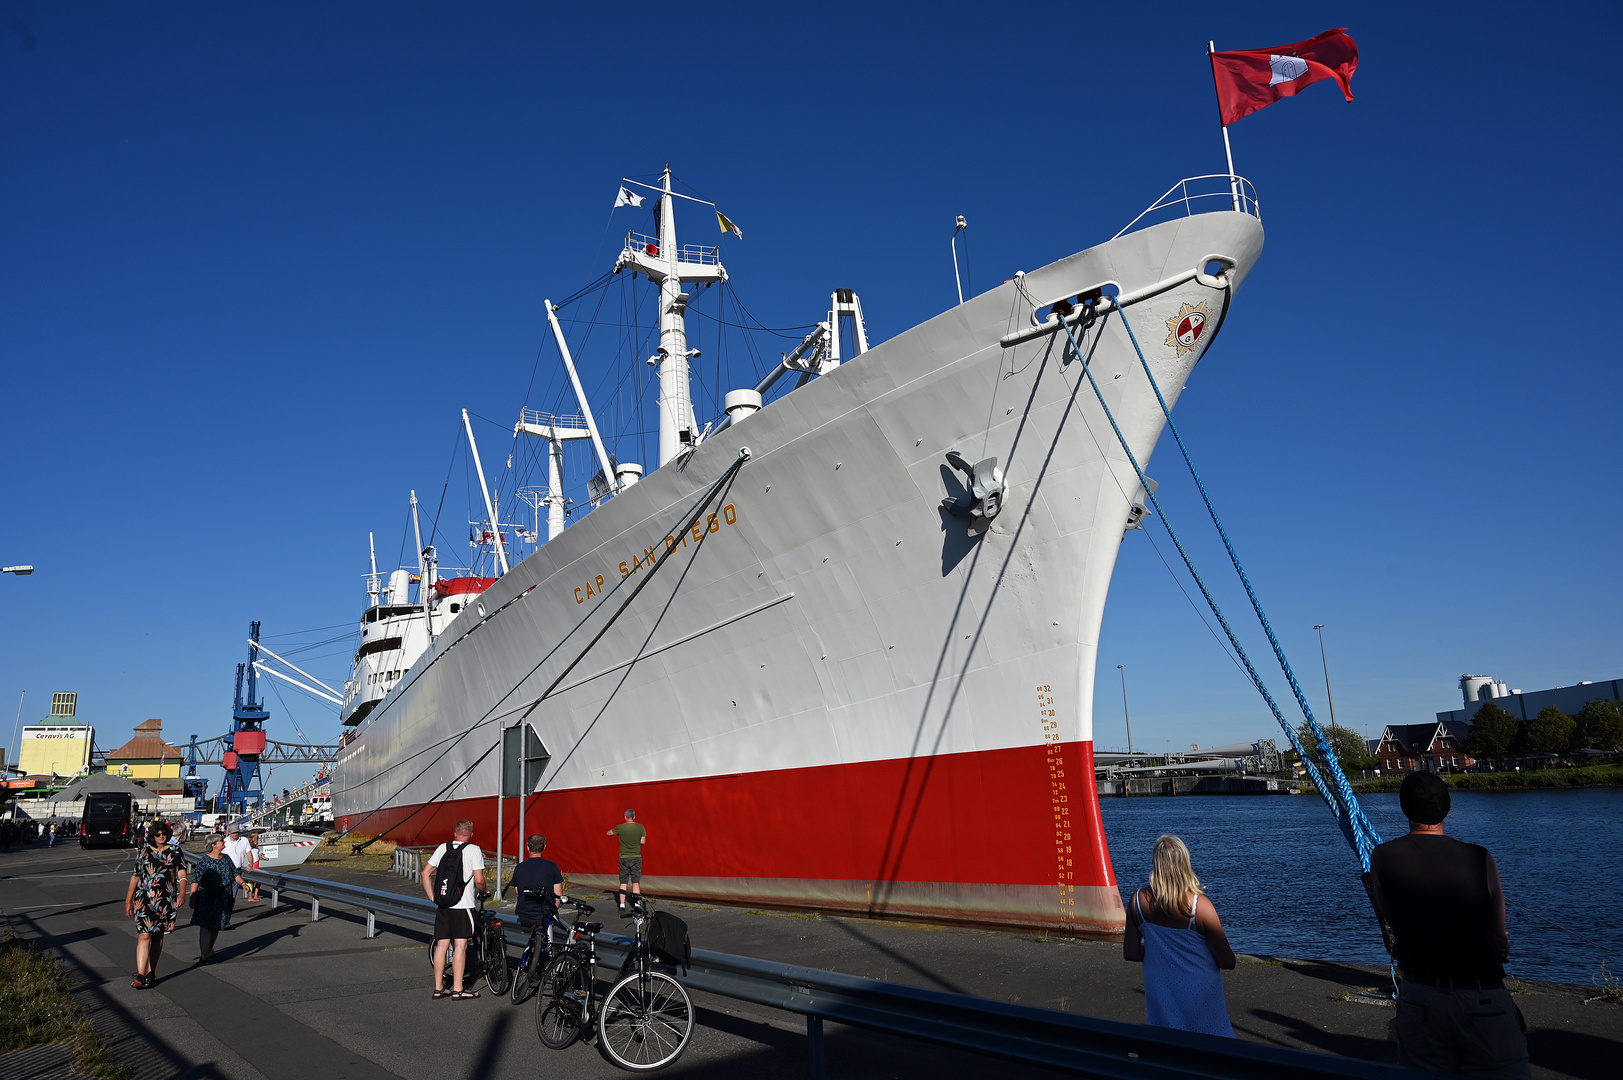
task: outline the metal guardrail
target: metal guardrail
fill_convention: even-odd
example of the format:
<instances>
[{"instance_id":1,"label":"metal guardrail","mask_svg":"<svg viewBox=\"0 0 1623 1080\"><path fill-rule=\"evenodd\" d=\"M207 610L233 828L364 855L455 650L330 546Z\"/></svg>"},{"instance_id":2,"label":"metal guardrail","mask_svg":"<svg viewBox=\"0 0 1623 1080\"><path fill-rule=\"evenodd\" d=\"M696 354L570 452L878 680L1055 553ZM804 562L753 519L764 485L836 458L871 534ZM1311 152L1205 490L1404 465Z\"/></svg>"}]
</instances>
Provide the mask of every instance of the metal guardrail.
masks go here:
<instances>
[{"instance_id":1,"label":"metal guardrail","mask_svg":"<svg viewBox=\"0 0 1623 1080\"><path fill-rule=\"evenodd\" d=\"M807 1018L808 1054L813 1080L823 1080L823 1024L824 1020L1105 1080L1416 1080L1432 1075L1397 1066L1019 1005L705 950L693 950L691 970L667 969L690 988L803 1015ZM260 871L241 875L272 891L272 908L279 906L282 891L311 897L313 919L321 919L321 900L349 905L366 912L366 937L375 937L378 915L432 926L436 909L430 901L363 887L294 875ZM600 958L612 967L622 962L631 939L602 933L597 939ZM523 947L529 935L511 915L499 914L508 944Z\"/></svg>"}]
</instances>

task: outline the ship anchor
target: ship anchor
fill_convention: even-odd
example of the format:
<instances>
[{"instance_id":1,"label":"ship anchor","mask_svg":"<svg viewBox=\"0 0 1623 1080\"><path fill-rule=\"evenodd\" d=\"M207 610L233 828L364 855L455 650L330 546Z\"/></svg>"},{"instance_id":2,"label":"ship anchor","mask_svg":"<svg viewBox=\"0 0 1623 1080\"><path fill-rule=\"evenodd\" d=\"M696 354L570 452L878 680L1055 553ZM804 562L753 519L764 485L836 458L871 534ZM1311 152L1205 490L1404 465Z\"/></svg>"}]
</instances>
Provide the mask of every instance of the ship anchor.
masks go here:
<instances>
[{"instance_id":1,"label":"ship anchor","mask_svg":"<svg viewBox=\"0 0 1623 1080\"><path fill-rule=\"evenodd\" d=\"M942 505L953 516L969 520L971 531L982 532L1001 510L1004 490L1004 474L998 466L998 458L994 456L983 459L972 466L955 450L946 454L946 462L966 477L968 493L966 497L944 499Z\"/></svg>"}]
</instances>

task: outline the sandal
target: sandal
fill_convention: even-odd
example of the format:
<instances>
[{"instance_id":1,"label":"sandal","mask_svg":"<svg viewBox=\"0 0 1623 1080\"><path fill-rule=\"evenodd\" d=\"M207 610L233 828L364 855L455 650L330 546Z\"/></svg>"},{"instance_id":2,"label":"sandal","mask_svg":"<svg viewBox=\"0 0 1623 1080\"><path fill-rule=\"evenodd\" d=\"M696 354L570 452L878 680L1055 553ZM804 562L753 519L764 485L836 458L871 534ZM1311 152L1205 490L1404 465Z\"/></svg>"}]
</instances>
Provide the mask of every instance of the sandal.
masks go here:
<instances>
[{"instance_id":1,"label":"sandal","mask_svg":"<svg viewBox=\"0 0 1623 1080\"><path fill-rule=\"evenodd\" d=\"M449 990L439 989L435 989L433 992L432 999L437 1000L452 996L453 992Z\"/></svg>"},{"instance_id":2,"label":"sandal","mask_svg":"<svg viewBox=\"0 0 1623 1080\"><path fill-rule=\"evenodd\" d=\"M464 990L460 991L455 991L450 995L456 999L475 999L480 996L479 992L475 990Z\"/></svg>"},{"instance_id":3,"label":"sandal","mask_svg":"<svg viewBox=\"0 0 1623 1080\"><path fill-rule=\"evenodd\" d=\"M147 976L138 973L135 977L131 984L131 988L141 990L148 989Z\"/></svg>"}]
</instances>

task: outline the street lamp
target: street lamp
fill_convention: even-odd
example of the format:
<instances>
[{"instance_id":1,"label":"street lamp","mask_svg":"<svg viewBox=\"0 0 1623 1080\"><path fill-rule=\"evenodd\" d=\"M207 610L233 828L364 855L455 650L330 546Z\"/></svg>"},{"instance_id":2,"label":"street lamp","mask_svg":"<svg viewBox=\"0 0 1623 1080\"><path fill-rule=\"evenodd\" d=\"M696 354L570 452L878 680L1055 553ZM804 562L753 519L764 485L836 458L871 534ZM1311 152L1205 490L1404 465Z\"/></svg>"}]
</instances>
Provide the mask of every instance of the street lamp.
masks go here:
<instances>
[{"instance_id":1,"label":"street lamp","mask_svg":"<svg viewBox=\"0 0 1623 1080\"><path fill-rule=\"evenodd\" d=\"M1129 755L1133 754L1131 739L1130 716L1128 708L1127 693L1125 681L1125 665L1119 664L1117 666L1121 674L1124 709L1124 718L1126 725Z\"/></svg>"},{"instance_id":2,"label":"street lamp","mask_svg":"<svg viewBox=\"0 0 1623 1080\"><path fill-rule=\"evenodd\" d=\"M1322 631L1326 624L1318 624L1313 627L1318 633L1321 646L1321 660L1323 664L1329 705L1332 730L1335 730L1336 726L1334 711L1333 696L1331 692L1327 661Z\"/></svg>"},{"instance_id":3,"label":"street lamp","mask_svg":"<svg viewBox=\"0 0 1623 1080\"><path fill-rule=\"evenodd\" d=\"M35 568L31 565L15 565L11 566L0 567L0 573L8 573L20 576L27 576L32 574Z\"/></svg>"}]
</instances>

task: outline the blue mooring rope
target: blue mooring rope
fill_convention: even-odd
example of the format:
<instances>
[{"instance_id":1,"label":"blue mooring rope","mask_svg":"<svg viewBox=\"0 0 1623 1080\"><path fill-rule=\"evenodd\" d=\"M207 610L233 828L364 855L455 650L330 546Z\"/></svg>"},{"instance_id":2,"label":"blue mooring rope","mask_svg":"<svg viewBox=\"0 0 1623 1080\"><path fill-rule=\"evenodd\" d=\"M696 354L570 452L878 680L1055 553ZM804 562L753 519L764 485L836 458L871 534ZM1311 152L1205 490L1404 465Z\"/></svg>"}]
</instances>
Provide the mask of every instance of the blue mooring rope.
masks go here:
<instances>
[{"instance_id":1,"label":"blue mooring rope","mask_svg":"<svg viewBox=\"0 0 1623 1080\"><path fill-rule=\"evenodd\" d=\"M1061 322L1087 378L1145 492L1196 583L1243 664L1245 670L1296 751L1314 787L1325 801L1365 870L1369 870L1369 852L1380 839L1364 815L1321 730L1315 722L1268 621L1222 527L1198 473L1194 477L1277 655L1290 681L1334 777L1333 785L1326 782L1270 693L1166 515L1095 380L1089 361L1070 325L1061 318ZM1170 414L1125 317L1121 318L1171 426ZM1192 474L1195 470L1184 444L1173 428Z\"/></svg>"}]
</instances>

